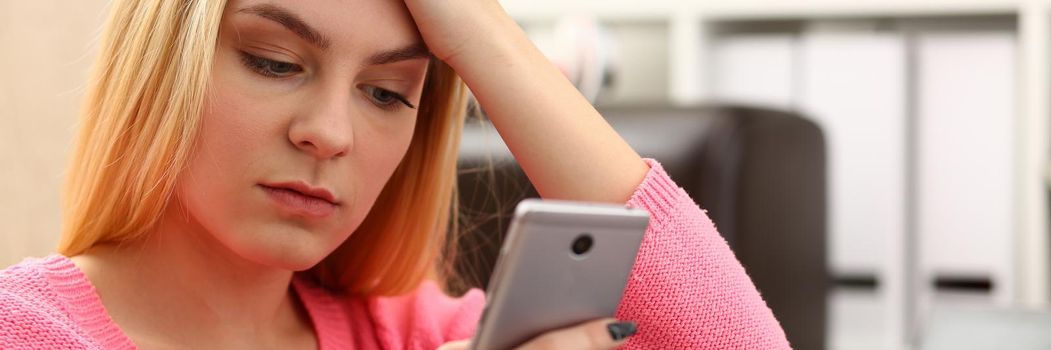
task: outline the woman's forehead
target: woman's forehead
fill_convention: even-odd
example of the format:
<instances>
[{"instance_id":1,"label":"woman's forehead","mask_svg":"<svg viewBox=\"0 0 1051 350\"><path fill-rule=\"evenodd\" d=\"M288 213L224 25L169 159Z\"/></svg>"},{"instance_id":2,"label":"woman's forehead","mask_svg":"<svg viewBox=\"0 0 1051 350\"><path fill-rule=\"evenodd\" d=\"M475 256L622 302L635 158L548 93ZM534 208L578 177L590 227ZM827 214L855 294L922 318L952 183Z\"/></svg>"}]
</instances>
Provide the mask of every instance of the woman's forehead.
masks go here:
<instances>
[{"instance_id":1,"label":"woman's forehead","mask_svg":"<svg viewBox=\"0 0 1051 350\"><path fill-rule=\"evenodd\" d=\"M323 49L368 46L369 43L386 44L381 46L407 46L421 41L416 26L402 0L230 0L227 4L224 21L231 20L235 17L252 17L273 22L280 25L309 43Z\"/></svg>"}]
</instances>

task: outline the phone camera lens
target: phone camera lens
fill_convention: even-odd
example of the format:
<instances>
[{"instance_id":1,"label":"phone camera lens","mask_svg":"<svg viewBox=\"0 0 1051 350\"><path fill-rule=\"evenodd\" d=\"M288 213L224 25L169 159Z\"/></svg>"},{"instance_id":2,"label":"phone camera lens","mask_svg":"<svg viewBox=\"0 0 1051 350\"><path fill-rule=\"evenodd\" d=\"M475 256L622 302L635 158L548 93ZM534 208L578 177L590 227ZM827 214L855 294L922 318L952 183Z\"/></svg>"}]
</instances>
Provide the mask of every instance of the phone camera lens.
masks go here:
<instances>
[{"instance_id":1,"label":"phone camera lens","mask_svg":"<svg viewBox=\"0 0 1051 350\"><path fill-rule=\"evenodd\" d=\"M577 255L582 255L588 252L591 248L593 244L593 239L589 234L585 233L577 237L573 242L571 248L573 253Z\"/></svg>"}]
</instances>

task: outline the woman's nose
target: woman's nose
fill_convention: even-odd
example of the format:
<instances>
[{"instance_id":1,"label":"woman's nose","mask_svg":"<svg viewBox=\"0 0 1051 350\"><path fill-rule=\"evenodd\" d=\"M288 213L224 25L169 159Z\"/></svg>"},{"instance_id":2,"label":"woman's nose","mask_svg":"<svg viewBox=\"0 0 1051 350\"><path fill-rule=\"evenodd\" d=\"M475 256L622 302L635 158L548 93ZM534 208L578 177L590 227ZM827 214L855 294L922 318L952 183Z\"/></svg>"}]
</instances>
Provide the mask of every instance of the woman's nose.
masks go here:
<instances>
[{"instance_id":1,"label":"woman's nose","mask_svg":"<svg viewBox=\"0 0 1051 350\"><path fill-rule=\"evenodd\" d=\"M289 127L288 136L290 141L300 150L309 154L318 159L329 159L344 156L353 149L354 135L354 119L350 95L346 93L347 89L342 89L340 93L330 91L319 95L318 99L311 101L304 101L307 105L302 114L295 116Z\"/></svg>"}]
</instances>

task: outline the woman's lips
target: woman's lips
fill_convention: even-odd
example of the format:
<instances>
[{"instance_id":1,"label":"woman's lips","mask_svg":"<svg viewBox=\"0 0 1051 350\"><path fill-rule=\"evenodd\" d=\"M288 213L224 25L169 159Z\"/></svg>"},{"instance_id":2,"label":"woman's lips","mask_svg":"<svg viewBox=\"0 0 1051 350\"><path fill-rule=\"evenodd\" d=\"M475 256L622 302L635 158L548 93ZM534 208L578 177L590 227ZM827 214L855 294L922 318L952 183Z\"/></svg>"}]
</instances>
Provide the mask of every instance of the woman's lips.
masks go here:
<instances>
[{"instance_id":1,"label":"woman's lips","mask_svg":"<svg viewBox=\"0 0 1051 350\"><path fill-rule=\"evenodd\" d=\"M273 187L265 185L259 185L273 202L282 210L291 214L317 218L325 217L330 215L337 209L338 205L326 199L308 195L292 189L280 187Z\"/></svg>"}]
</instances>

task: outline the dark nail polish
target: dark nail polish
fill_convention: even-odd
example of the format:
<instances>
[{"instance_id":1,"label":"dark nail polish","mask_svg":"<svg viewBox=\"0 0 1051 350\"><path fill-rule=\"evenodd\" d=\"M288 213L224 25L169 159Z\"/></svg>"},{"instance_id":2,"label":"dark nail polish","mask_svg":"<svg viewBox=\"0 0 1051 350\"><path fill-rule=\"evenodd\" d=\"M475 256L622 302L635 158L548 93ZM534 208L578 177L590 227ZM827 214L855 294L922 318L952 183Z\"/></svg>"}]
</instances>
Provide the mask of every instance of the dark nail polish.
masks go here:
<instances>
[{"instance_id":1,"label":"dark nail polish","mask_svg":"<svg viewBox=\"0 0 1051 350\"><path fill-rule=\"evenodd\" d=\"M619 321L621 322L610 323L607 327L611 337L615 341L619 341L633 335L637 332L637 328L635 322L631 321Z\"/></svg>"}]
</instances>

